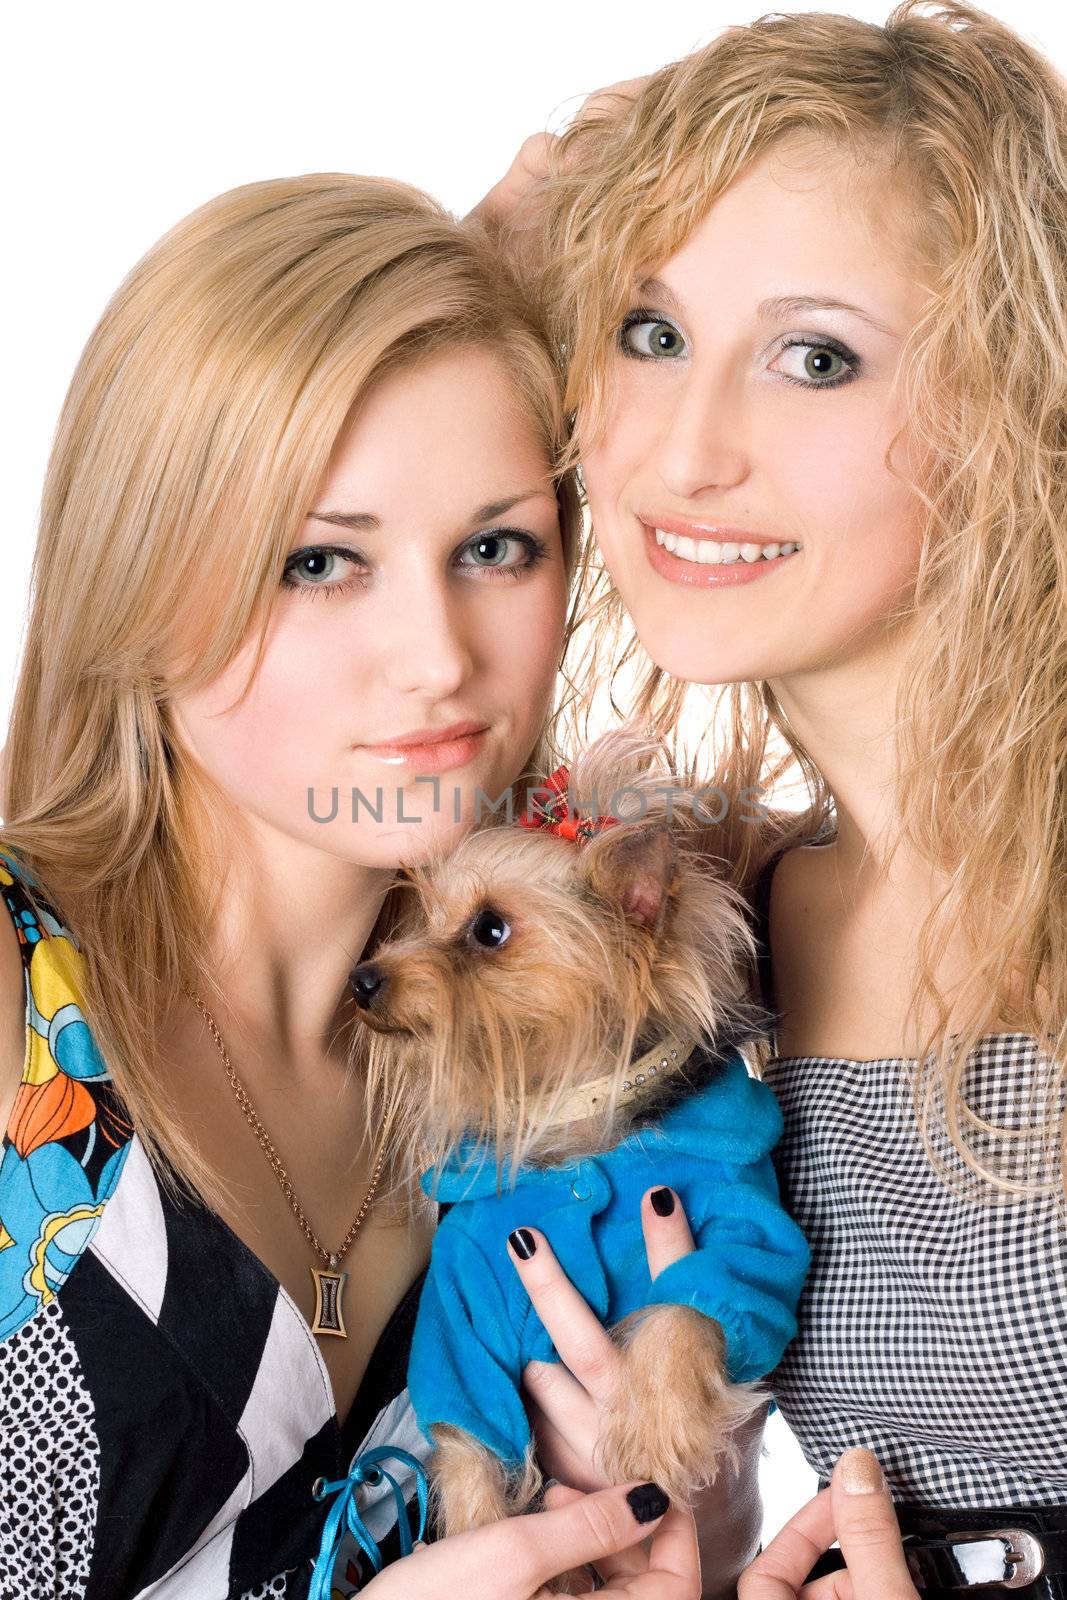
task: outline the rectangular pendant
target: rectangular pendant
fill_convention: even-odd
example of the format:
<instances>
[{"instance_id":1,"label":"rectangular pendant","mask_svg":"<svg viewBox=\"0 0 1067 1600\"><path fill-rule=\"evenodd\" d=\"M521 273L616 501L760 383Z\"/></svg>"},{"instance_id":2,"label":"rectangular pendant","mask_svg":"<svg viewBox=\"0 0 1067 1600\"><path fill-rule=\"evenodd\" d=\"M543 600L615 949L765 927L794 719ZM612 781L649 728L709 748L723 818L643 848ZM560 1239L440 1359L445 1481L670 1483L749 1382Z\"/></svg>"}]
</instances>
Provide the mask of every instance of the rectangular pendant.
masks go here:
<instances>
[{"instance_id":1,"label":"rectangular pendant","mask_svg":"<svg viewBox=\"0 0 1067 1600\"><path fill-rule=\"evenodd\" d=\"M342 1309L342 1294L349 1274L310 1268L315 1285L316 1301L314 1318L311 1327L314 1334L329 1334L347 1338Z\"/></svg>"}]
</instances>

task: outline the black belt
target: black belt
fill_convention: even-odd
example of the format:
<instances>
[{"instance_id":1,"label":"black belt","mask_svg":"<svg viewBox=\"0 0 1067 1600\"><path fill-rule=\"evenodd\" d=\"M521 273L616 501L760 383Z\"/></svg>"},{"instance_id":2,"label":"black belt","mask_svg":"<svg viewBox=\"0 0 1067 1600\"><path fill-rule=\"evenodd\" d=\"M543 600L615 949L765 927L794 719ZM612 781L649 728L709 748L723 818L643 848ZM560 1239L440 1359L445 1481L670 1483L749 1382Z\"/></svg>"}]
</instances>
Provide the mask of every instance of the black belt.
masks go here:
<instances>
[{"instance_id":1,"label":"black belt","mask_svg":"<svg viewBox=\"0 0 1067 1600\"><path fill-rule=\"evenodd\" d=\"M897 1504L896 1510L904 1539L904 1547L913 1582L925 1600L950 1600L964 1592L974 1600L992 1600L1012 1594L1019 1600L1067 1600L1067 1506L989 1507L945 1510ZM840 1549L831 1549L822 1556L808 1575L808 1582L845 1566Z\"/></svg>"}]
</instances>

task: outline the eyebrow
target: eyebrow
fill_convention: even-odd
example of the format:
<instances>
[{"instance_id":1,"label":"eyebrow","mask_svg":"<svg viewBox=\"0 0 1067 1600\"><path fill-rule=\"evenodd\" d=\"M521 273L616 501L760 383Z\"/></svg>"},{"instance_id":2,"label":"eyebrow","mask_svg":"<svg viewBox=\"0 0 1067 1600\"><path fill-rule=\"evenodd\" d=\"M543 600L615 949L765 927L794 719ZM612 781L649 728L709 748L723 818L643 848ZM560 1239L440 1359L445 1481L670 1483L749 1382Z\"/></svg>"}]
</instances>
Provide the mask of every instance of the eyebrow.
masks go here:
<instances>
[{"instance_id":1,"label":"eyebrow","mask_svg":"<svg viewBox=\"0 0 1067 1600\"><path fill-rule=\"evenodd\" d=\"M378 531L381 527L381 519L372 513L328 510L316 510L308 513L308 520L316 520L344 527L357 532ZM511 496L485 503L474 511L469 520L474 524L492 521L505 514L516 505L535 497L549 495L547 490L538 488L519 492Z\"/></svg>"},{"instance_id":2,"label":"eyebrow","mask_svg":"<svg viewBox=\"0 0 1067 1600\"><path fill-rule=\"evenodd\" d=\"M815 310L843 311L857 316L879 331L892 335L894 331L863 308L850 303L823 296L797 295L788 295L762 300L757 308L760 315L769 320L783 320L795 315Z\"/></svg>"},{"instance_id":3,"label":"eyebrow","mask_svg":"<svg viewBox=\"0 0 1067 1600\"><path fill-rule=\"evenodd\" d=\"M756 308L759 316L765 320L785 320L793 316L816 310L841 311L858 316L879 331L895 337L892 329L861 307L829 296L815 295L783 295L762 300ZM644 281L638 287L638 295L652 297L677 315L682 316L682 308L676 296L662 280L653 278Z\"/></svg>"}]
</instances>

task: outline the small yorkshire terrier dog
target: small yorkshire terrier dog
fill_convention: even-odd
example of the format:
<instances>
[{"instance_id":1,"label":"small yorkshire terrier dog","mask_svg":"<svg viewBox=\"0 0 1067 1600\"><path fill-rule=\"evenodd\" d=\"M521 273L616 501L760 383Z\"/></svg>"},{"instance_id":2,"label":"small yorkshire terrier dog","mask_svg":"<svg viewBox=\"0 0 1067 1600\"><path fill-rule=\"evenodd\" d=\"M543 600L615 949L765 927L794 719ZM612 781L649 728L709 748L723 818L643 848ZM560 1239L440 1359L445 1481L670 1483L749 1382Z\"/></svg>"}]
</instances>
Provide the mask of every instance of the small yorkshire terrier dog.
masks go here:
<instances>
[{"instance_id":1,"label":"small yorkshire terrier dog","mask_svg":"<svg viewBox=\"0 0 1067 1600\"><path fill-rule=\"evenodd\" d=\"M447 1535L530 1509L543 1484L519 1387L527 1360L559 1360L506 1252L507 1235L529 1223L542 1229L572 1282L608 1327L622 1354L621 1377L600 1431L597 1462L608 1481L653 1480L683 1507L737 1454L731 1435L766 1400L758 1380L772 1370L795 1331L795 1308L810 1259L805 1237L781 1208L769 1152L781 1133L781 1115L771 1090L748 1072L737 1046L764 1034L770 1018L750 999L745 965L755 950L742 899L701 849L708 825L694 813L695 785L680 786L664 768L660 742L626 724L589 745L571 771L559 768L519 823L494 822L467 835L451 853L404 874L414 894L404 927L350 974L351 989L369 1030L368 1098L427 1195L447 1204L438 1226L412 1345L408 1385L419 1426L433 1444L432 1475L437 1526ZM645 1189L669 1184L681 1199L697 1248L650 1280L638 1208ZM618 797L637 816L602 814Z\"/></svg>"}]
</instances>

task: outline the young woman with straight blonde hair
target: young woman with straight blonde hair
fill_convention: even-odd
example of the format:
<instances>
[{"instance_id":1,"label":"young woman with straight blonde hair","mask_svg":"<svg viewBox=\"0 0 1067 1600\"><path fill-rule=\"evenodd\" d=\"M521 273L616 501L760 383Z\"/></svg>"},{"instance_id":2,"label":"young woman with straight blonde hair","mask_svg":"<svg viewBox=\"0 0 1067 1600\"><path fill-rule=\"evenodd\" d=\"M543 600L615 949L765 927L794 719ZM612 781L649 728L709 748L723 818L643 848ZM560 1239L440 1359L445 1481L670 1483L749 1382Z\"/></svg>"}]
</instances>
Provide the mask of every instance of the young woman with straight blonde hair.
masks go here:
<instances>
[{"instance_id":1,"label":"young woman with straight blonde hair","mask_svg":"<svg viewBox=\"0 0 1067 1600\"><path fill-rule=\"evenodd\" d=\"M446 848L476 821L478 792L495 802L556 765L557 675L570 630L569 591L581 550L573 480L558 464L565 437L558 372L540 323L485 239L412 189L383 180L328 173L251 184L213 199L165 234L122 283L89 339L63 406L45 485L30 607L0 793L0 1107L5 1127L0 1202L0 1592L100 1600L306 1596L316 1555L318 1590L529 1599L548 1579L596 1558L620 1573L618 1593L648 1595L659 1571L678 1600L699 1592L695 1518L618 1489L548 1497L549 1510L414 1551L395 1584L428 1453L406 1399L406 1358L433 1225L391 1179L390 1154L364 1114L362 1059L347 976L397 916L396 866ZM531 1292L561 1353L584 1327L560 1296L562 1275L545 1261ZM644 1209L651 1264L691 1249L684 1220ZM364 1541L329 1542L327 1518L358 1491ZM586 1447L586 1413L558 1438L579 1459Z\"/></svg>"},{"instance_id":2,"label":"young woman with straight blonde hair","mask_svg":"<svg viewBox=\"0 0 1067 1600\"><path fill-rule=\"evenodd\" d=\"M839 14L766 15L643 79L597 95L561 138L534 137L480 210L527 266L542 254L541 287L568 376L567 403L602 565L585 587L598 624L582 684L612 683L624 713L641 712L681 745L695 715L716 747L706 764L727 800L708 842L750 896L763 950L759 986L779 1018L772 1049L752 1064L779 1094L787 1129L775 1155L784 1200L814 1247L799 1329L769 1386L823 1485L846 1450L867 1469L869 1550L851 1575L853 1594L912 1595L879 1458L926 1595L1001 1583L1030 1597L1067 1595L1067 1236L1064 1212L1067 1044L1067 89L1049 63L1003 24L965 4L906 1L879 27ZM744 1597L834 1594L836 1550L806 1583L814 1554L834 1540L839 1485L808 1506L741 1581ZM799 778L808 803L752 821L751 794Z\"/></svg>"}]
</instances>

